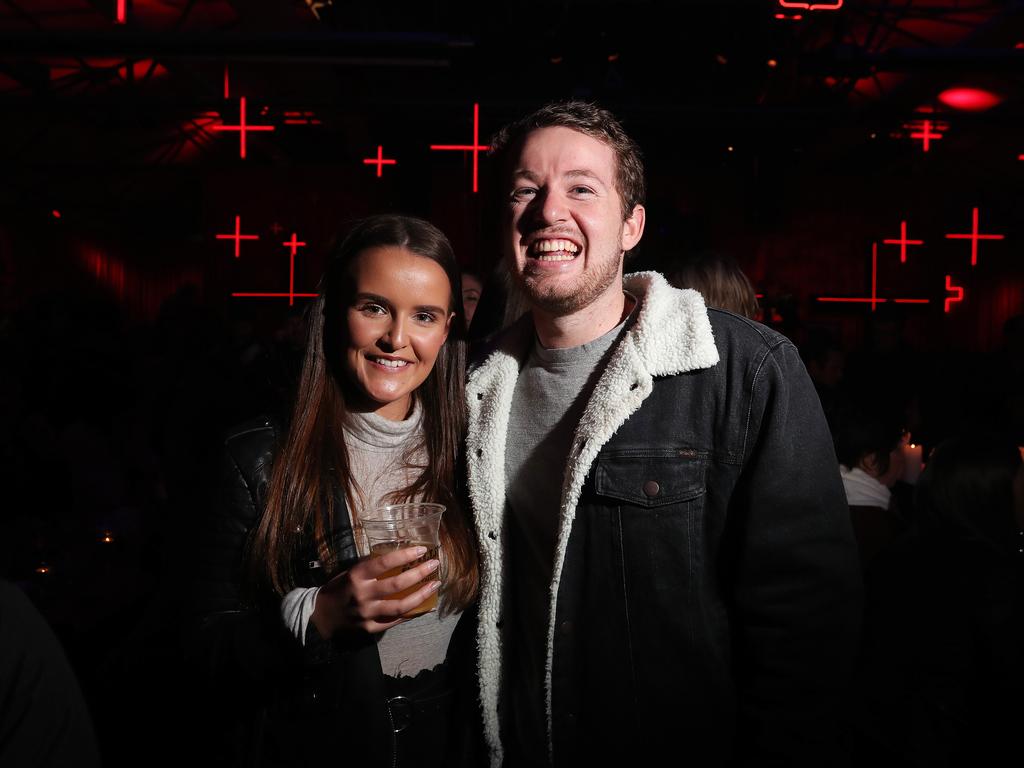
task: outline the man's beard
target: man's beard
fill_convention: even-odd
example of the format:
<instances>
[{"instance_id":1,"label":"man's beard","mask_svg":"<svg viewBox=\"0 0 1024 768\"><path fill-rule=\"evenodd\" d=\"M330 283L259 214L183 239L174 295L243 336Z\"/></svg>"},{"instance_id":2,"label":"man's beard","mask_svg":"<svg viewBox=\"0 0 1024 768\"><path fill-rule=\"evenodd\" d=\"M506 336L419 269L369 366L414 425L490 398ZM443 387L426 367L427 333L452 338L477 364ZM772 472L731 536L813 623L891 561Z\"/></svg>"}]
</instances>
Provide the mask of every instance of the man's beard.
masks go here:
<instances>
[{"instance_id":1,"label":"man's beard","mask_svg":"<svg viewBox=\"0 0 1024 768\"><path fill-rule=\"evenodd\" d=\"M607 258L602 260L596 269L583 272L573 284L547 285L543 274L532 274L528 267L524 274L517 276L517 280L524 291L530 306L553 316L568 316L588 307L618 281L621 258Z\"/></svg>"}]
</instances>

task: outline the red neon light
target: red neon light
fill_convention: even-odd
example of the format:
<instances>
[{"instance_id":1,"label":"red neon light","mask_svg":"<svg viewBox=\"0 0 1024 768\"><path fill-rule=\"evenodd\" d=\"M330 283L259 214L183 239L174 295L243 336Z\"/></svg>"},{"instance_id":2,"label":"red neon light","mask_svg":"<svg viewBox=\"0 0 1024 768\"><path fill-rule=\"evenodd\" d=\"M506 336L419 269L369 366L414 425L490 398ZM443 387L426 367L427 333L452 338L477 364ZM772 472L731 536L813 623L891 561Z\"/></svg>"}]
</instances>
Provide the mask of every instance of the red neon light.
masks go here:
<instances>
[{"instance_id":1,"label":"red neon light","mask_svg":"<svg viewBox=\"0 0 1024 768\"><path fill-rule=\"evenodd\" d=\"M950 274L945 276L945 290L955 295L946 297L944 301L944 312L949 313L952 304L962 302L964 295L964 289L960 286L953 286Z\"/></svg>"},{"instance_id":2,"label":"red neon light","mask_svg":"<svg viewBox=\"0 0 1024 768\"><path fill-rule=\"evenodd\" d=\"M297 234L293 232L291 240L281 244L290 247L290 266L289 289L289 306L294 305L294 282L295 260L298 247L306 246L306 242L301 242L297 240Z\"/></svg>"},{"instance_id":3,"label":"red neon light","mask_svg":"<svg viewBox=\"0 0 1024 768\"><path fill-rule=\"evenodd\" d=\"M887 239L883 240L883 244L889 244L900 245L900 262L905 264L907 255L906 250L906 245L923 245L923 240L907 240L906 221L901 221L901 232L899 240L893 239Z\"/></svg>"},{"instance_id":4,"label":"red neon light","mask_svg":"<svg viewBox=\"0 0 1024 768\"><path fill-rule=\"evenodd\" d=\"M955 87L942 91L938 96L939 101L951 108L966 111L983 111L998 105L1003 99L995 93L980 88L962 87Z\"/></svg>"},{"instance_id":5,"label":"red neon light","mask_svg":"<svg viewBox=\"0 0 1024 768\"><path fill-rule=\"evenodd\" d=\"M311 110L305 111L288 111L284 112L284 123L291 125L320 125L321 121L315 118L315 112Z\"/></svg>"},{"instance_id":6,"label":"red neon light","mask_svg":"<svg viewBox=\"0 0 1024 768\"><path fill-rule=\"evenodd\" d=\"M833 2L823 3L801 2L795 2L791 0L779 0L779 6L786 9L797 9L811 11L831 11L838 10L843 7L844 0L833 0Z\"/></svg>"},{"instance_id":7,"label":"red neon light","mask_svg":"<svg viewBox=\"0 0 1024 768\"><path fill-rule=\"evenodd\" d=\"M116 13L116 24L126 24L127 8L127 0L117 0Z\"/></svg>"},{"instance_id":8,"label":"red neon light","mask_svg":"<svg viewBox=\"0 0 1024 768\"><path fill-rule=\"evenodd\" d=\"M871 305L871 312L876 311L877 304L890 302L902 304L929 304L931 299L900 298L894 299L880 298L877 294L877 243L872 243L871 297L817 297L817 301L825 303L867 303Z\"/></svg>"},{"instance_id":9,"label":"red neon light","mask_svg":"<svg viewBox=\"0 0 1024 768\"><path fill-rule=\"evenodd\" d=\"M217 234L215 239L221 239L234 240L234 258L240 258L240 240L259 240L259 235L242 235L240 229L240 215L236 215L235 220L235 230L233 234Z\"/></svg>"},{"instance_id":10,"label":"red neon light","mask_svg":"<svg viewBox=\"0 0 1024 768\"><path fill-rule=\"evenodd\" d=\"M246 134L250 131L274 131L276 127L268 125L248 125L246 119L246 97L240 97L240 124L235 126L224 125L214 126L212 129L216 131L238 131L240 134L240 157L244 159L246 156Z\"/></svg>"},{"instance_id":11,"label":"red neon light","mask_svg":"<svg viewBox=\"0 0 1024 768\"><path fill-rule=\"evenodd\" d=\"M922 121L923 126L922 131L909 134L911 138L915 139L919 138L923 139L923 151L927 153L930 147L930 140L934 139L938 140L943 138L941 133L931 133L932 123L930 120L926 119Z\"/></svg>"},{"instance_id":12,"label":"red neon light","mask_svg":"<svg viewBox=\"0 0 1024 768\"><path fill-rule=\"evenodd\" d=\"M296 293L294 289L295 263L295 257L297 253L297 248L308 245L304 242L298 241L297 234L293 232L291 239L281 244L290 248L290 255L289 253L290 264L289 289L287 293L279 292L234 292L230 295L234 297L259 297L280 298L287 297L289 300L289 306L294 306L294 298L307 297L314 297L319 294L313 293Z\"/></svg>"},{"instance_id":13,"label":"red neon light","mask_svg":"<svg viewBox=\"0 0 1024 768\"><path fill-rule=\"evenodd\" d=\"M431 145L429 149L444 151L448 150L469 151L473 151L473 186L472 190L475 194L478 190L478 162L479 152L490 150L489 146L479 144L479 103L474 103L473 145Z\"/></svg>"},{"instance_id":14,"label":"red neon light","mask_svg":"<svg viewBox=\"0 0 1024 768\"><path fill-rule=\"evenodd\" d=\"M782 13L776 13L774 18L781 20L786 20L797 21L802 20L803 17L802 14L789 15Z\"/></svg>"},{"instance_id":15,"label":"red neon light","mask_svg":"<svg viewBox=\"0 0 1024 768\"><path fill-rule=\"evenodd\" d=\"M223 98L226 100L230 98L230 86L229 67L225 64L223 74Z\"/></svg>"},{"instance_id":16,"label":"red neon light","mask_svg":"<svg viewBox=\"0 0 1024 768\"><path fill-rule=\"evenodd\" d=\"M54 218L60 219L61 217L61 213L58 209L53 209L51 213Z\"/></svg>"},{"instance_id":17,"label":"red neon light","mask_svg":"<svg viewBox=\"0 0 1024 768\"><path fill-rule=\"evenodd\" d=\"M971 267L976 266L978 253L978 240L1002 240L1005 236L1001 234L979 234L979 210L976 206L972 211L972 233L945 234L946 239L966 239L971 240Z\"/></svg>"},{"instance_id":18,"label":"red neon light","mask_svg":"<svg viewBox=\"0 0 1024 768\"><path fill-rule=\"evenodd\" d=\"M377 170L376 174L378 178L382 178L382 169L383 165L396 165L397 161L394 159L384 159L382 153L382 145L378 145L378 149L376 158L367 158L363 159L363 164L372 165L377 165Z\"/></svg>"}]
</instances>

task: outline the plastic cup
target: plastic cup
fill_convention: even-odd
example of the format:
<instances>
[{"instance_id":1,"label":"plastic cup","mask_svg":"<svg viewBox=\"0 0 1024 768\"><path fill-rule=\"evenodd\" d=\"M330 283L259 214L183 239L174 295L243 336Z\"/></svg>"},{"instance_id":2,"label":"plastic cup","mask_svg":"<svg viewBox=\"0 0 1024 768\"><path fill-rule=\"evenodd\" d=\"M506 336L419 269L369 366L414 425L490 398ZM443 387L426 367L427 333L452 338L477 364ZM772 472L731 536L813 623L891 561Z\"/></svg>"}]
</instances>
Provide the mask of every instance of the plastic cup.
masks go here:
<instances>
[{"instance_id":1,"label":"plastic cup","mask_svg":"<svg viewBox=\"0 0 1024 768\"><path fill-rule=\"evenodd\" d=\"M406 503L382 505L359 516L371 559L406 547L423 546L428 550L424 555L409 563L389 570L380 576L378 580L389 578L431 559L439 559L439 529L442 515L446 508L442 503ZM437 609L439 590L435 590L423 603L403 615L408 619ZM423 586L424 582L420 582L385 598L394 600L403 599ZM440 571L435 571L428 579L440 578Z\"/></svg>"}]
</instances>

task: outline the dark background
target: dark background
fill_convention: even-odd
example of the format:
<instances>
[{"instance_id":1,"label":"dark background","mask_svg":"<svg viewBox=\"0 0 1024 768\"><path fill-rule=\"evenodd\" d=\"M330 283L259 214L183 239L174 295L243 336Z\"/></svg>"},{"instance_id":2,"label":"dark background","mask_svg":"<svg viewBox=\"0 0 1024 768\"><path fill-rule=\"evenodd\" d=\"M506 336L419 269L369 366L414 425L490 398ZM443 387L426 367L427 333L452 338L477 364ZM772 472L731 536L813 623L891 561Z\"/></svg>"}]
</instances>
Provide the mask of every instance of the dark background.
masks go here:
<instances>
[{"instance_id":1,"label":"dark background","mask_svg":"<svg viewBox=\"0 0 1024 768\"><path fill-rule=\"evenodd\" d=\"M760 293L763 319L804 346L827 338L846 354L847 377L905 404L906 426L926 448L965 423L990 423L1024 444L1020 315L1024 310L1021 191L1024 180L1024 7L1021 2L848 0L837 11L786 9L776 0L525 2L334 2L314 9L299 0L133 0L118 25L116 0L1 0L0 15L0 475L4 494L0 567L27 591L61 637L86 690L108 763L175 761L192 747L183 724L190 690L177 645L190 546L198 533L219 432L242 419L284 408L302 340L302 299L231 297L232 292L287 292L289 235L305 242L295 260L295 291L313 292L332 241L355 217L391 210L426 216L448 233L464 266L487 276L496 264L492 167L485 153L479 156L479 193L473 193L473 153L429 150L431 144L471 144L476 103L482 145L496 128L553 98L594 99L617 114L645 152L649 183L647 232L632 266L670 270L679 259L710 250L734 256ZM951 88L983 89L996 101L986 109L954 109L940 95ZM250 123L276 126L276 131L249 134L247 158L240 158L238 134L212 129L238 123L242 95ZM979 208L980 231L1005 235L979 244L977 266L969 266L970 244L944 235L970 231L972 208ZM873 242L877 244L876 303L820 303L819 297L871 297ZM917 241L901 264L897 245L902 220ZM379 146L395 161L378 179L369 159ZM247 240L236 260L229 240L236 215ZM917 133L925 120L942 135L925 151ZM946 306L947 282L964 289L963 300ZM928 299L926 304L894 304L894 298Z\"/></svg>"}]
</instances>

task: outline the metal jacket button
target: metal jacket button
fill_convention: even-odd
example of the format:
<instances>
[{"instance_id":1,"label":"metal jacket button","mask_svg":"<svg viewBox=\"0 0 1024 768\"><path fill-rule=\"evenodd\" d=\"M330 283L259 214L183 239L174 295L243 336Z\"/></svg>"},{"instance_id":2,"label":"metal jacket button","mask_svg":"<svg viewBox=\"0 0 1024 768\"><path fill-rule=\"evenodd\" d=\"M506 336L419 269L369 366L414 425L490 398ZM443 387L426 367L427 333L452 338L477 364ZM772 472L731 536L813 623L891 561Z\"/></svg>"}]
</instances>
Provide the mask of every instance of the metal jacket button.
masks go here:
<instances>
[{"instance_id":1,"label":"metal jacket button","mask_svg":"<svg viewBox=\"0 0 1024 768\"><path fill-rule=\"evenodd\" d=\"M660 487L659 483L653 480L649 480L644 483L643 489L644 494L650 498L657 496L660 492Z\"/></svg>"}]
</instances>

